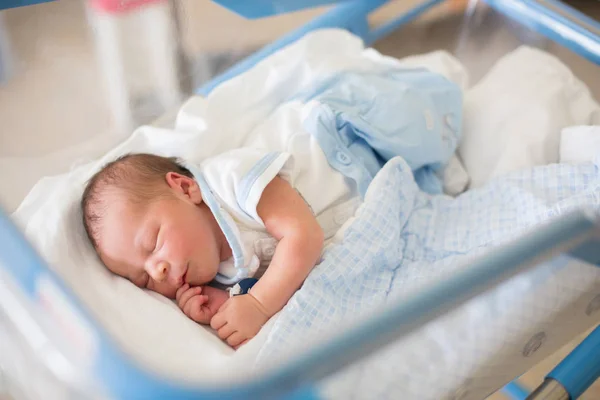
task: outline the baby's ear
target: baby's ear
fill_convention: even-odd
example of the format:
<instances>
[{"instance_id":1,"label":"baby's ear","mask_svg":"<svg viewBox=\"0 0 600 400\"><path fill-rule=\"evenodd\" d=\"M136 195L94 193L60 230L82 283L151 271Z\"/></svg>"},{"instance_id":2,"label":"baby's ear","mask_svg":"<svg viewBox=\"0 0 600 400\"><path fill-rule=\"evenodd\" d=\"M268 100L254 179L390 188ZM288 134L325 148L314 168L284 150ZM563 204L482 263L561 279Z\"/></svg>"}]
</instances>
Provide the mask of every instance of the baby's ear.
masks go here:
<instances>
[{"instance_id":1,"label":"baby's ear","mask_svg":"<svg viewBox=\"0 0 600 400\"><path fill-rule=\"evenodd\" d=\"M188 198L195 204L200 204L202 201L202 197L200 189L197 183L194 179L184 175L174 172L168 172L165 177L167 183L171 189L184 196Z\"/></svg>"}]
</instances>

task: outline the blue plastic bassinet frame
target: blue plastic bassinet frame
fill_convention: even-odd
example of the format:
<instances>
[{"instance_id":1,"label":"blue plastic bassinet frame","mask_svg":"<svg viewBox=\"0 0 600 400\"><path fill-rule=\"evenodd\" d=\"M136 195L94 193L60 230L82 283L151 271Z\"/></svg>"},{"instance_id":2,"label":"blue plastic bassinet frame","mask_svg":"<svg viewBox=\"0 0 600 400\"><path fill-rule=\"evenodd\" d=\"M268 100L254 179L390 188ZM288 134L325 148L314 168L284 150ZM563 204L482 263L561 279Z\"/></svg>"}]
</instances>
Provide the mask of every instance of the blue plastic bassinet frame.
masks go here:
<instances>
[{"instance_id":1,"label":"blue plastic bassinet frame","mask_svg":"<svg viewBox=\"0 0 600 400\"><path fill-rule=\"evenodd\" d=\"M250 382L233 384L228 387L200 387L180 385L146 371L124 353L102 329L71 292L31 247L24 236L4 213L0 212L0 315L24 332L25 339L49 370L65 382L86 391L95 390L112 399L234 399L262 398L318 399L315 383L346 365L403 336L479 294L540 262L564 253L600 266L600 216L593 210L580 210L555 220L471 263L469 268L447 280L438 283L337 337L335 341L322 344L275 371L267 373ZM363 38L366 44L376 41L445 0L425 0L418 6L381 27L370 29L367 19L369 13L383 5L388 0L314 0L303 2L288 0L216 0L221 4L249 18L256 18L324 3L340 3L319 17L245 59L198 90L198 94L205 95L222 82L245 71L267 56L312 30L327 27L344 28ZM484 0L488 5L600 65L600 24L556 0ZM531 394L531 398L544 398L549 391L562 394L563 398L577 399L600 375L600 331L599 327L549 374L543 385ZM87 353L79 353L53 332L53 320L40 318L34 311L41 300L39 292L40 282L50 282L71 305L71 316L84 325L94 342L96 350L91 361ZM504 387L504 392L520 399L527 397L527 391L514 382ZM65 360L75 367L65 373ZM56 359L62 360L62 369L56 369Z\"/></svg>"}]
</instances>

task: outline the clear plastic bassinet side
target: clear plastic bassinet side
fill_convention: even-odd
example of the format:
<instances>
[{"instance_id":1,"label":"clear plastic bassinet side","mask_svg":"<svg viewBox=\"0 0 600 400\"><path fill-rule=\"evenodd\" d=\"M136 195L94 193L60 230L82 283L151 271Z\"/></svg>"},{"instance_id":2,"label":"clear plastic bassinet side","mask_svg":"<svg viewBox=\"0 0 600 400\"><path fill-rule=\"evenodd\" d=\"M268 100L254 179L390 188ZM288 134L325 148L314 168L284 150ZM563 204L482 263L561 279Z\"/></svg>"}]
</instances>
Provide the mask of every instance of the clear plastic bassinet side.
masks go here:
<instances>
[{"instance_id":1,"label":"clear plastic bassinet side","mask_svg":"<svg viewBox=\"0 0 600 400\"><path fill-rule=\"evenodd\" d=\"M60 398L82 398L92 393L98 393L91 383L87 387L85 384L83 388L77 388L77 385L81 385L81 382L84 382L88 379L80 377L75 380L79 382L79 384L75 384L63 375L64 380L58 379L55 375L53 379L51 374L49 377L47 370L45 370L40 362L40 354L34 349L33 351L26 346L31 346L31 343L24 343L19 328L13 324L7 324L7 329L1 332L8 332L1 338L11 338L6 341L3 341L3 345L5 342L9 348L14 349L22 347L22 351L18 351L10 354L23 354L25 358L22 363L22 367L18 367L21 372L17 374L10 373L6 375L12 379L15 379L21 382L21 388L25 387L34 398L41 394L46 398L50 398L53 393ZM34 301L30 298L26 298L32 294L26 289L21 288L15 290L16 294L14 298L20 305L20 307L10 310L3 315L4 320L0 320L0 324L6 321L6 317L10 314L12 319L15 317L14 310L20 310L18 312L28 316L38 323L39 321L39 312L30 309L28 305ZM38 386L35 388L31 387L27 387L31 379L31 375L35 373L38 374L40 381L40 385L29 385L32 386ZM310 382L314 378L308 369L304 369L304 373L303 377L307 378L306 380ZM385 39L376 44L376 48L380 49L385 55L386 51L384 49ZM11 307L11 305L15 300L11 300L7 297L1 300L2 304ZM6 286L2 287L19 286L6 279ZM388 42L388 45L392 46L395 50L403 50L398 48L398 46ZM48 338L50 344L54 345L55 339L50 336ZM30 281L25 281L24 287L30 284L33 284L33 279ZM397 56L401 56L401 53L395 54L391 50L389 54ZM77 366L76 362L67 363L71 366L69 367ZM20 298L21 292L25 292L25 298ZM407 23L413 20L405 18L403 21ZM426 51L426 45L420 49L421 52ZM400 32L404 29L410 29L410 25L406 25ZM4 292L10 294L13 289L9 289ZM357 32L366 34L367 32L359 30ZM420 24L422 22L414 21L415 24ZM370 342L371 345L379 345L376 343ZM293 366L292 367L291 371L297 371L292 368L298 368ZM432 20L430 16L423 18L430 18L430 22ZM434 20L441 21L436 18L432 19ZM58 339L56 343L57 345L60 341ZM434 3L441 3L440 0ZM362 25L355 25L360 28ZM430 6L433 2L428 2ZM6 247L1 250L6 251ZM0 308L4 312L7 310ZM82 368L81 372L86 372ZM459 29L458 32L464 32ZM376 35L370 38L374 39ZM53 388L52 384L57 386ZM395 21L391 23L395 25ZM403 34L407 34L405 30ZM7 358L10 362L11 358ZM39 368L39 372L35 371ZM288 375L287 379L291 379ZM417 25L417 27L421 26L423 25ZM108 382L101 382L109 384ZM405 48L403 51L407 51ZM43 386L47 384L49 386Z\"/></svg>"}]
</instances>

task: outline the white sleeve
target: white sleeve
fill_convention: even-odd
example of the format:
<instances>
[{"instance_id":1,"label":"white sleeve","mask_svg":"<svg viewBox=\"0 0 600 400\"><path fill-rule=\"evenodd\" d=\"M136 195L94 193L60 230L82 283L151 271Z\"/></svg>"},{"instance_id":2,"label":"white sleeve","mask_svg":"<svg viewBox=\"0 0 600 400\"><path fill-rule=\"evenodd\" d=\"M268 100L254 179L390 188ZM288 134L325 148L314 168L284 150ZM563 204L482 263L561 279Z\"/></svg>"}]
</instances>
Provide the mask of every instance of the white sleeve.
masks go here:
<instances>
[{"instance_id":1,"label":"white sleeve","mask_svg":"<svg viewBox=\"0 0 600 400\"><path fill-rule=\"evenodd\" d=\"M264 223L258 214L256 208L266 186L278 175L291 183L292 158L289 153L281 152L272 152L251 148L238 148L208 159L202 166L204 176L209 186L225 208L235 217L243 220L256 222L264 227Z\"/></svg>"}]
</instances>

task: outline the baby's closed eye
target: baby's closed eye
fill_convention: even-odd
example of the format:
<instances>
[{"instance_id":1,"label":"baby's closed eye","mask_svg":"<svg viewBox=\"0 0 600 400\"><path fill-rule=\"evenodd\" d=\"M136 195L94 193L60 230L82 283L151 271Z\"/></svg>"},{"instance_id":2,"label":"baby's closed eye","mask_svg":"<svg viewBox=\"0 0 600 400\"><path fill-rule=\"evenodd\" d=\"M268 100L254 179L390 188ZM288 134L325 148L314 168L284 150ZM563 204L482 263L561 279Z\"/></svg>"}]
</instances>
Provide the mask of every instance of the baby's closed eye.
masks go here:
<instances>
[{"instance_id":1,"label":"baby's closed eye","mask_svg":"<svg viewBox=\"0 0 600 400\"><path fill-rule=\"evenodd\" d=\"M153 249L153 253L159 251L162 246L164 242L163 237L162 238L160 227L155 236Z\"/></svg>"},{"instance_id":2,"label":"baby's closed eye","mask_svg":"<svg viewBox=\"0 0 600 400\"><path fill-rule=\"evenodd\" d=\"M152 254L159 249L159 241L160 227L156 227L154 228L150 228L144 229L144 233L143 240L140 244L141 250L147 255Z\"/></svg>"},{"instance_id":3,"label":"baby's closed eye","mask_svg":"<svg viewBox=\"0 0 600 400\"><path fill-rule=\"evenodd\" d=\"M150 236L149 234L149 238L146 243L145 248L149 253L151 253L155 252L158 247L158 230L155 230Z\"/></svg>"}]
</instances>

